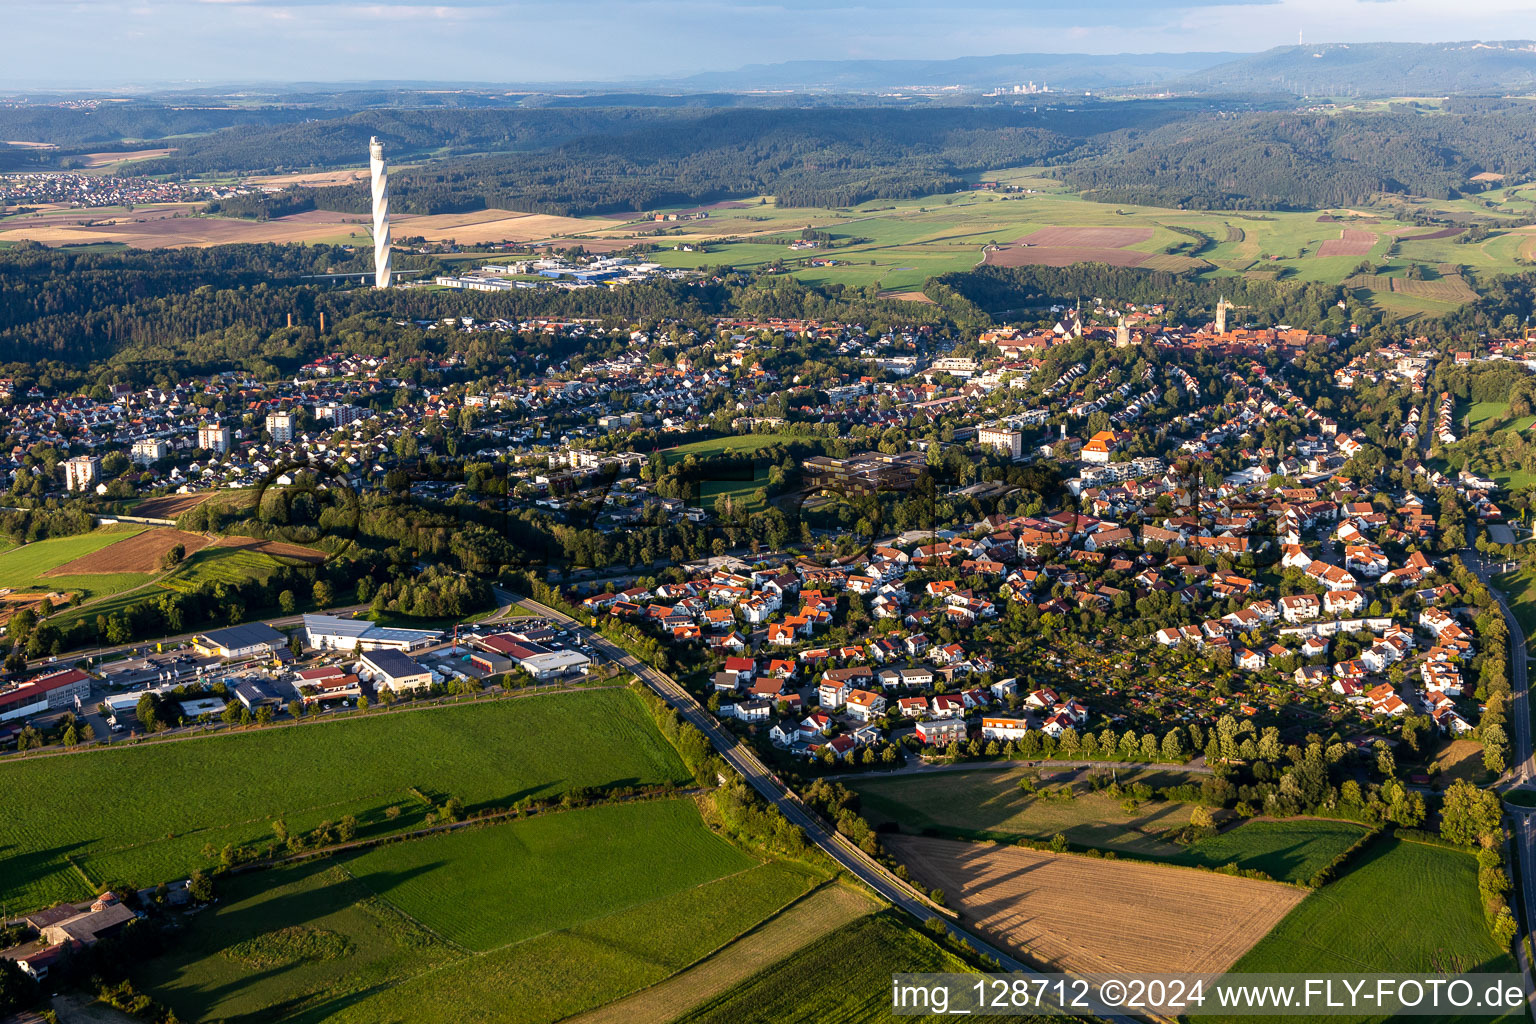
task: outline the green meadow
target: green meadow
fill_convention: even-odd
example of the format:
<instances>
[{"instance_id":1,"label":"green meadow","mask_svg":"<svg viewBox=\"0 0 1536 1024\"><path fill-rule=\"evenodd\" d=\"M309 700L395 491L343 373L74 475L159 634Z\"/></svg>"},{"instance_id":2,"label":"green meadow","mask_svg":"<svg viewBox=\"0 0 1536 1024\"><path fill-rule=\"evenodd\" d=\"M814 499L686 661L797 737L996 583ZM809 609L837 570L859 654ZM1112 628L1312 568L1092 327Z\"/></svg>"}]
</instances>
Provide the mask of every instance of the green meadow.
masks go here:
<instances>
[{"instance_id":1,"label":"green meadow","mask_svg":"<svg viewBox=\"0 0 1536 1024\"><path fill-rule=\"evenodd\" d=\"M17 590L80 591L86 599L114 594L146 582L152 577L138 573L90 573L75 575L45 575L61 566L142 532L146 528L138 526L111 526L76 535L42 540L10 548L0 554L0 587Z\"/></svg>"},{"instance_id":2,"label":"green meadow","mask_svg":"<svg viewBox=\"0 0 1536 1024\"><path fill-rule=\"evenodd\" d=\"M138 745L127 743L60 756L0 763L0 785L8 795L0 826L0 901L17 910L90 896L97 884L125 882L142 886L175 879L208 862L204 847L267 843L274 835L272 822L281 818L294 834L350 814L357 817L362 838L420 827L432 806L456 796L468 809L507 806L525 798L546 799L577 788L682 783L690 777L635 695L623 690L594 690L386 713Z\"/></svg>"},{"instance_id":3,"label":"green meadow","mask_svg":"<svg viewBox=\"0 0 1536 1024\"><path fill-rule=\"evenodd\" d=\"M187 1021L410 1022L493 1020L515 1024L543 1024L599 1006L667 977L718 948L792 902L820 880L805 870L749 857L709 832L692 801L679 799L598 806L380 846L350 858L296 865L228 877L218 905L190 921L169 952L142 965L135 982Z\"/></svg>"},{"instance_id":4,"label":"green meadow","mask_svg":"<svg viewBox=\"0 0 1536 1024\"><path fill-rule=\"evenodd\" d=\"M1338 283L1353 275L1362 262L1370 262L1380 276L1401 276L1414 265L1433 281L1443 264L1466 267L1474 276L1516 272L1536 248L1536 235L1514 226L1512 218L1530 216L1536 192L1514 188L1456 201L1408 200L1403 207L1387 203L1358 210L1281 212L1199 211L1088 202L1030 168L996 170L980 177L1031 190L1015 194L974 191L901 200L876 200L847 209L780 208L769 197L752 197L741 210L712 210L710 220L668 223L667 233L650 239L663 248L649 257L667 266L696 268L726 265L750 268L780 263L802 280L895 292L918 291L930 276L977 266L988 243L1010 243L1045 227L1129 227L1150 229L1152 237L1124 248L1145 253L1190 255L1206 263L1209 276L1278 275L1292 280ZM1402 210L1470 214L1492 229L1487 239L1462 244L1454 237L1422 238L1434 232L1399 217ZM1446 312L1460 300L1392 292L1385 286L1364 293L1385 311L1403 317ZM1321 255L1324 244L1348 229L1369 231L1377 236L1366 254ZM786 243L807 227L832 233L832 247L792 251ZM839 265L813 268L810 260L831 258ZM683 244L702 245L706 251L684 252ZM1187 231L1201 232L1210 242L1195 240Z\"/></svg>"},{"instance_id":5,"label":"green meadow","mask_svg":"<svg viewBox=\"0 0 1536 1024\"><path fill-rule=\"evenodd\" d=\"M1385 837L1367 847L1340 878L1309 895L1230 969L1235 973L1421 973L1514 972L1517 968L1509 952L1495 946L1479 904L1476 861L1470 852ZM1360 1017L1320 1017L1315 1020L1336 1022L1379 1019L1364 1014ZM1225 1022L1251 1018L1197 1017Z\"/></svg>"}]
</instances>

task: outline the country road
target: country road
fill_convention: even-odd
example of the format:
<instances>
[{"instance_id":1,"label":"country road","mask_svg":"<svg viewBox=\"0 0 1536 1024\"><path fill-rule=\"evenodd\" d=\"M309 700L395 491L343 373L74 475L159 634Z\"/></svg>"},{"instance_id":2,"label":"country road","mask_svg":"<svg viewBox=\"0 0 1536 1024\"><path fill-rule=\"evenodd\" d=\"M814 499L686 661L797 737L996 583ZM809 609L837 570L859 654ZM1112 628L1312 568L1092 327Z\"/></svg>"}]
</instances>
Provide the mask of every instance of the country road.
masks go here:
<instances>
[{"instance_id":1,"label":"country road","mask_svg":"<svg viewBox=\"0 0 1536 1024\"><path fill-rule=\"evenodd\" d=\"M655 669L562 612L495 587L496 599L508 604L508 598L571 627L617 665L634 673L710 740L716 751L766 800L779 809L789 821L803 829L807 837L837 863L892 904L923 922L938 919L953 936L997 960L1004 971L1033 975L1040 973L1001 949L963 929L885 867L867 855L844 836L825 827L819 818L763 764L756 754L732 734L723 729L702 705L672 678ZM1134 1018L1118 1015L1101 1018L1121 1024L1130 1024Z\"/></svg>"},{"instance_id":2,"label":"country road","mask_svg":"<svg viewBox=\"0 0 1536 1024\"><path fill-rule=\"evenodd\" d=\"M1462 551L1463 561L1486 586L1500 606L1508 630L1511 665L1511 696L1509 716L1514 761L1506 773L1516 787L1536 781L1536 767L1533 763L1528 677L1528 654L1525 634L1504 595L1492 582L1496 568L1472 548ZM1536 918L1536 820L1531 811L1506 804L1514 827L1512 837L1518 852L1518 887L1524 912L1521 918L1527 933L1532 932L1532 923ZM1524 943L1517 943L1517 955L1524 973L1528 1003L1536 1005L1536 990L1532 983L1532 964L1528 962Z\"/></svg>"}]
</instances>

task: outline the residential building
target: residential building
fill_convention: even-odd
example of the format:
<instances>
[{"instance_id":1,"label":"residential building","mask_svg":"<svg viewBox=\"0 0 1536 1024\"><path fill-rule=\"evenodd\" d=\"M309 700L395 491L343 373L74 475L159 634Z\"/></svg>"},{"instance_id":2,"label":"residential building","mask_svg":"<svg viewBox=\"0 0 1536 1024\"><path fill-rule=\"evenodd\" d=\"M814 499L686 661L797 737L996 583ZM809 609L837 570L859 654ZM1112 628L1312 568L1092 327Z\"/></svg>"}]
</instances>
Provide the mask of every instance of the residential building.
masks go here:
<instances>
[{"instance_id":1,"label":"residential building","mask_svg":"<svg viewBox=\"0 0 1536 1024\"><path fill-rule=\"evenodd\" d=\"M232 442L232 433L230 427L214 422L205 422L200 424L198 428L197 443L198 448L220 454L227 454L230 450Z\"/></svg>"},{"instance_id":2,"label":"residential building","mask_svg":"<svg viewBox=\"0 0 1536 1024\"><path fill-rule=\"evenodd\" d=\"M273 442L277 444L283 444L291 442L294 438L296 418L292 412L272 412L266 416L266 428Z\"/></svg>"},{"instance_id":3,"label":"residential building","mask_svg":"<svg viewBox=\"0 0 1536 1024\"><path fill-rule=\"evenodd\" d=\"M101 461L99 457L88 455L78 455L62 462L66 489L72 492L83 492L93 487L99 478Z\"/></svg>"},{"instance_id":4,"label":"residential building","mask_svg":"<svg viewBox=\"0 0 1536 1024\"><path fill-rule=\"evenodd\" d=\"M156 438L142 438L133 442L131 449L131 457L134 462L141 465L150 465L169 456L172 450L170 445L166 441Z\"/></svg>"}]
</instances>

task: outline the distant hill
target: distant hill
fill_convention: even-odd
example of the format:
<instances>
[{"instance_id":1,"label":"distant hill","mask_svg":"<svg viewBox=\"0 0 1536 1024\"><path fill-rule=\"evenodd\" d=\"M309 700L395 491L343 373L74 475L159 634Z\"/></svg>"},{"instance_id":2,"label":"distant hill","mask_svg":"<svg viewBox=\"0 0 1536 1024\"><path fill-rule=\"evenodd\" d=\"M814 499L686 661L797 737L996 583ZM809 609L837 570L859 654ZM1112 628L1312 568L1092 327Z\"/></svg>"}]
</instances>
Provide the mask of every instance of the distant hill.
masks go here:
<instances>
[{"instance_id":1,"label":"distant hill","mask_svg":"<svg viewBox=\"0 0 1536 1024\"><path fill-rule=\"evenodd\" d=\"M770 89L861 91L954 86L985 90L1029 83L1044 84L1055 90L1075 91L1119 89L1162 82L1231 63L1245 55L1231 52L1098 55L1072 54L1020 54L970 57L942 60L808 60L752 65L733 71L707 72L658 84L698 91L726 91Z\"/></svg>"},{"instance_id":2,"label":"distant hill","mask_svg":"<svg viewBox=\"0 0 1536 1024\"><path fill-rule=\"evenodd\" d=\"M1435 96L1473 92L1526 92L1536 87L1536 43L1529 41L1478 42L1470 41L1446 43L1339 43L1279 47L1197 71L1169 85L1173 89L1201 92L1286 92L1303 96Z\"/></svg>"}]
</instances>

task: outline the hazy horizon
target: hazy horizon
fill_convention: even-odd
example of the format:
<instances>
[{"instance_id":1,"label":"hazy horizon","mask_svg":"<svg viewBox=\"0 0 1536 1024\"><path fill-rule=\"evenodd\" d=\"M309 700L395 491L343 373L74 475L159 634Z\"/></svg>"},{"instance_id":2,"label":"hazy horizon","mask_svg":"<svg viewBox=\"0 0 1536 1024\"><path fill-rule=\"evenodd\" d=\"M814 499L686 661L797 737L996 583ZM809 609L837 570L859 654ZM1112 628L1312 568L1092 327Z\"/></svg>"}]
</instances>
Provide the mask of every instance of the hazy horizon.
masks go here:
<instances>
[{"instance_id":1,"label":"hazy horizon","mask_svg":"<svg viewBox=\"0 0 1536 1024\"><path fill-rule=\"evenodd\" d=\"M1027 53L1138 54L1224 51L1255 52L1303 40L1308 43L1423 42L1524 39L1536 35L1536 21L1524 0L1471 0L1453 7L1434 0L1186 0L1148 5L1134 0L1089 0L1069 6L974 0L937 10L913 0L892 0L875 8L857 0L701 3L697 0L604 0L569 8L517 0L133 0L10 0L7 25L12 42L0 86L25 89L288 83L445 82L485 85L645 81L797 60L927 59ZM68 61L59 59L67 38Z\"/></svg>"}]
</instances>

